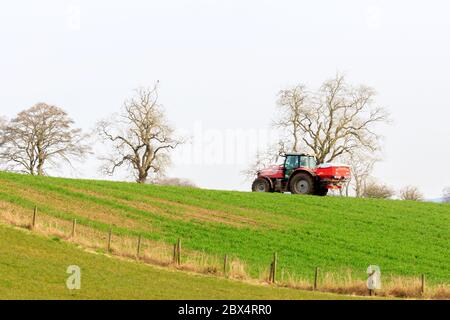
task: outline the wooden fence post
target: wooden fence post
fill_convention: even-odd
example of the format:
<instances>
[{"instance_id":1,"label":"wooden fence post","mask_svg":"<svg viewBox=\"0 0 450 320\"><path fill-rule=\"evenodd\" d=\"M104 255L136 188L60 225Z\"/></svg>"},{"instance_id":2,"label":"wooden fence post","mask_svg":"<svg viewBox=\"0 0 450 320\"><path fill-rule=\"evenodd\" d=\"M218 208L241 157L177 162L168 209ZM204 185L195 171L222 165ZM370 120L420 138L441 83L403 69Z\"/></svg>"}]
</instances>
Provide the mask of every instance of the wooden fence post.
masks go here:
<instances>
[{"instance_id":1,"label":"wooden fence post","mask_svg":"<svg viewBox=\"0 0 450 320\"><path fill-rule=\"evenodd\" d=\"M270 264L269 275L269 280L268 278L269 283L272 283L273 281L273 260Z\"/></svg>"},{"instance_id":2,"label":"wooden fence post","mask_svg":"<svg viewBox=\"0 0 450 320\"><path fill-rule=\"evenodd\" d=\"M177 244L175 243L173 247L173 263L175 264L177 261Z\"/></svg>"},{"instance_id":3,"label":"wooden fence post","mask_svg":"<svg viewBox=\"0 0 450 320\"><path fill-rule=\"evenodd\" d=\"M315 269L314 279L314 283L313 288L314 291L317 290L318 279L318 275L319 269L317 266Z\"/></svg>"},{"instance_id":4,"label":"wooden fence post","mask_svg":"<svg viewBox=\"0 0 450 320\"><path fill-rule=\"evenodd\" d=\"M75 218L73 221L72 228L71 236L73 239L76 235L76 227L77 221Z\"/></svg>"},{"instance_id":5,"label":"wooden fence post","mask_svg":"<svg viewBox=\"0 0 450 320\"><path fill-rule=\"evenodd\" d=\"M139 259L141 246L141 236L140 234L138 238L137 251L136 258Z\"/></svg>"},{"instance_id":6,"label":"wooden fence post","mask_svg":"<svg viewBox=\"0 0 450 320\"><path fill-rule=\"evenodd\" d=\"M227 271L228 257L226 253L224 256L224 263L223 268L224 276L227 277Z\"/></svg>"},{"instance_id":7,"label":"wooden fence post","mask_svg":"<svg viewBox=\"0 0 450 320\"><path fill-rule=\"evenodd\" d=\"M107 252L110 252L111 250L112 234L112 228L109 229L108 237Z\"/></svg>"},{"instance_id":8,"label":"wooden fence post","mask_svg":"<svg viewBox=\"0 0 450 320\"><path fill-rule=\"evenodd\" d=\"M35 228L36 224L36 218L38 209L36 205L34 208L32 219L31 229L33 230Z\"/></svg>"},{"instance_id":9,"label":"wooden fence post","mask_svg":"<svg viewBox=\"0 0 450 320\"><path fill-rule=\"evenodd\" d=\"M277 259L277 253L275 252L273 256L273 261L272 261L270 269L269 282L275 283L276 281L276 277Z\"/></svg>"},{"instance_id":10,"label":"wooden fence post","mask_svg":"<svg viewBox=\"0 0 450 320\"><path fill-rule=\"evenodd\" d=\"M424 295L425 291L425 276L423 273L421 276L421 294Z\"/></svg>"},{"instance_id":11,"label":"wooden fence post","mask_svg":"<svg viewBox=\"0 0 450 320\"><path fill-rule=\"evenodd\" d=\"M177 264L180 265L181 265L181 240L179 237L177 244Z\"/></svg>"},{"instance_id":12,"label":"wooden fence post","mask_svg":"<svg viewBox=\"0 0 450 320\"><path fill-rule=\"evenodd\" d=\"M277 274L277 261L278 259L276 251L273 255L273 266L272 271L273 269L272 274L273 274L272 277L272 282L275 283Z\"/></svg>"}]
</instances>

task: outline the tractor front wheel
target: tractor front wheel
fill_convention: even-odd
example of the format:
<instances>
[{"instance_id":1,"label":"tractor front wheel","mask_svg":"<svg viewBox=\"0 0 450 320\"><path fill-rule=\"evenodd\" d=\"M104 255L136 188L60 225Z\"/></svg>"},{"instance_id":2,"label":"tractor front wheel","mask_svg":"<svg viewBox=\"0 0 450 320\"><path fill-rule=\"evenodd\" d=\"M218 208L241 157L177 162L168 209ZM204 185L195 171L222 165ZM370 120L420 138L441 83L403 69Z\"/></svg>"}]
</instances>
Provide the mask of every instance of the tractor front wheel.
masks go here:
<instances>
[{"instance_id":1,"label":"tractor front wheel","mask_svg":"<svg viewBox=\"0 0 450 320\"><path fill-rule=\"evenodd\" d=\"M266 179L262 178L258 178L253 182L252 187L252 191L255 192L270 192L270 185L268 181Z\"/></svg>"},{"instance_id":2,"label":"tractor front wheel","mask_svg":"<svg viewBox=\"0 0 450 320\"><path fill-rule=\"evenodd\" d=\"M315 188L313 179L309 174L305 173L299 173L292 177L290 184L290 189L291 193L296 194L314 194Z\"/></svg>"}]
</instances>

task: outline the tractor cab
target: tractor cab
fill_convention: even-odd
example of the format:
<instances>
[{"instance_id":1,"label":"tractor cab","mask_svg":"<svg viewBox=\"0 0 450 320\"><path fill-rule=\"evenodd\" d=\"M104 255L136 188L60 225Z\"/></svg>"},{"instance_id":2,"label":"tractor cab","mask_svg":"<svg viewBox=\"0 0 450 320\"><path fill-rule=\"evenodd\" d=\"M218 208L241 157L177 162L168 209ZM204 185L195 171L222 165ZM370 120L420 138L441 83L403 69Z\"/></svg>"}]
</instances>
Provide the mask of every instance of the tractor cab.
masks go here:
<instances>
[{"instance_id":1,"label":"tractor cab","mask_svg":"<svg viewBox=\"0 0 450 320\"><path fill-rule=\"evenodd\" d=\"M285 159L283 167L284 167L284 175L285 179L288 179L293 171L299 168L303 168L307 169L312 170L316 169L317 165L315 157L311 155L305 154L301 154L294 153L290 154L286 154L284 155Z\"/></svg>"}]
</instances>

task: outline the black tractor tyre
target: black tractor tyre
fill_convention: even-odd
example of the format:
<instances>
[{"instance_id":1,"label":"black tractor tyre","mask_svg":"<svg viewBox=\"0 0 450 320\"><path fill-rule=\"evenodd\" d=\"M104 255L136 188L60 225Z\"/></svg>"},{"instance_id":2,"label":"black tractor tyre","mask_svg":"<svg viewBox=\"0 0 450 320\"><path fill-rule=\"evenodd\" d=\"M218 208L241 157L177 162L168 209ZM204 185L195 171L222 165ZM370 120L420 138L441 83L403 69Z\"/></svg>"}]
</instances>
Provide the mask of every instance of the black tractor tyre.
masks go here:
<instances>
[{"instance_id":1,"label":"black tractor tyre","mask_svg":"<svg viewBox=\"0 0 450 320\"><path fill-rule=\"evenodd\" d=\"M292 178L290 182L290 190L292 194L308 194L312 195L315 194L315 184L312 176L306 173L299 173L292 177Z\"/></svg>"},{"instance_id":2,"label":"black tractor tyre","mask_svg":"<svg viewBox=\"0 0 450 320\"><path fill-rule=\"evenodd\" d=\"M267 180L267 179L262 178L258 178L256 179L255 179L252 185L252 191L255 192L269 192L271 191L270 184Z\"/></svg>"},{"instance_id":3,"label":"black tractor tyre","mask_svg":"<svg viewBox=\"0 0 450 320\"><path fill-rule=\"evenodd\" d=\"M328 192L328 189L324 187L319 187L321 186L317 187L316 188L316 195L321 196L326 196Z\"/></svg>"}]
</instances>

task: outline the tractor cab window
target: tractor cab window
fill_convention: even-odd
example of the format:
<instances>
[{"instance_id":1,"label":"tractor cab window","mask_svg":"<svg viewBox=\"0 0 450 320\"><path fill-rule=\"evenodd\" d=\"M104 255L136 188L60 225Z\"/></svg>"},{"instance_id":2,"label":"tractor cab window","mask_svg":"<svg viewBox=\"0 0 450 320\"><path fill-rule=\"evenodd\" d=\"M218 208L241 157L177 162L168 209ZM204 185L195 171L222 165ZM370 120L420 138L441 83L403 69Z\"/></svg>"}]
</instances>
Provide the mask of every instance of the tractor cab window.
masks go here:
<instances>
[{"instance_id":1,"label":"tractor cab window","mask_svg":"<svg viewBox=\"0 0 450 320\"><path fill-rule=\"evenodd\" d=\"M286 159L285 163L285 167L287 170L294 169L298 168L299 166L299 157L297 156L287 156Z\"/></svg>"},{"instance_id":2,"label":"tractor cab window","mask_svg":"<svg viewBox=\"0 0 450 320\"><path fill-rule=\"evenodd\" d=\"M317 163L316 162L315 157L310 157L312 156L308 157L308 164L307 166L312 169L316 168L317 167Z\"/></svg>"},{"instance_id":3,"label":"tractor cab window","mask_svg":"<svg viewBox=\"0 0 450 320\"><path fill-rule=\"evenodd\" d=\"M309 167L309 157L305 157L304 156L300 157L300 167Z\"/></svg>"},{"instance_id":4,"label":"tractor cab window","mask_svg":"<svg viewBox=\"0 0 450 320\"><path fill-rule=\"evenodd\" d=\"M315 158L311 156L304 156L300 157L300 167L304 167L313 169L317 166Z\"/></svg>"}]
</instances>

